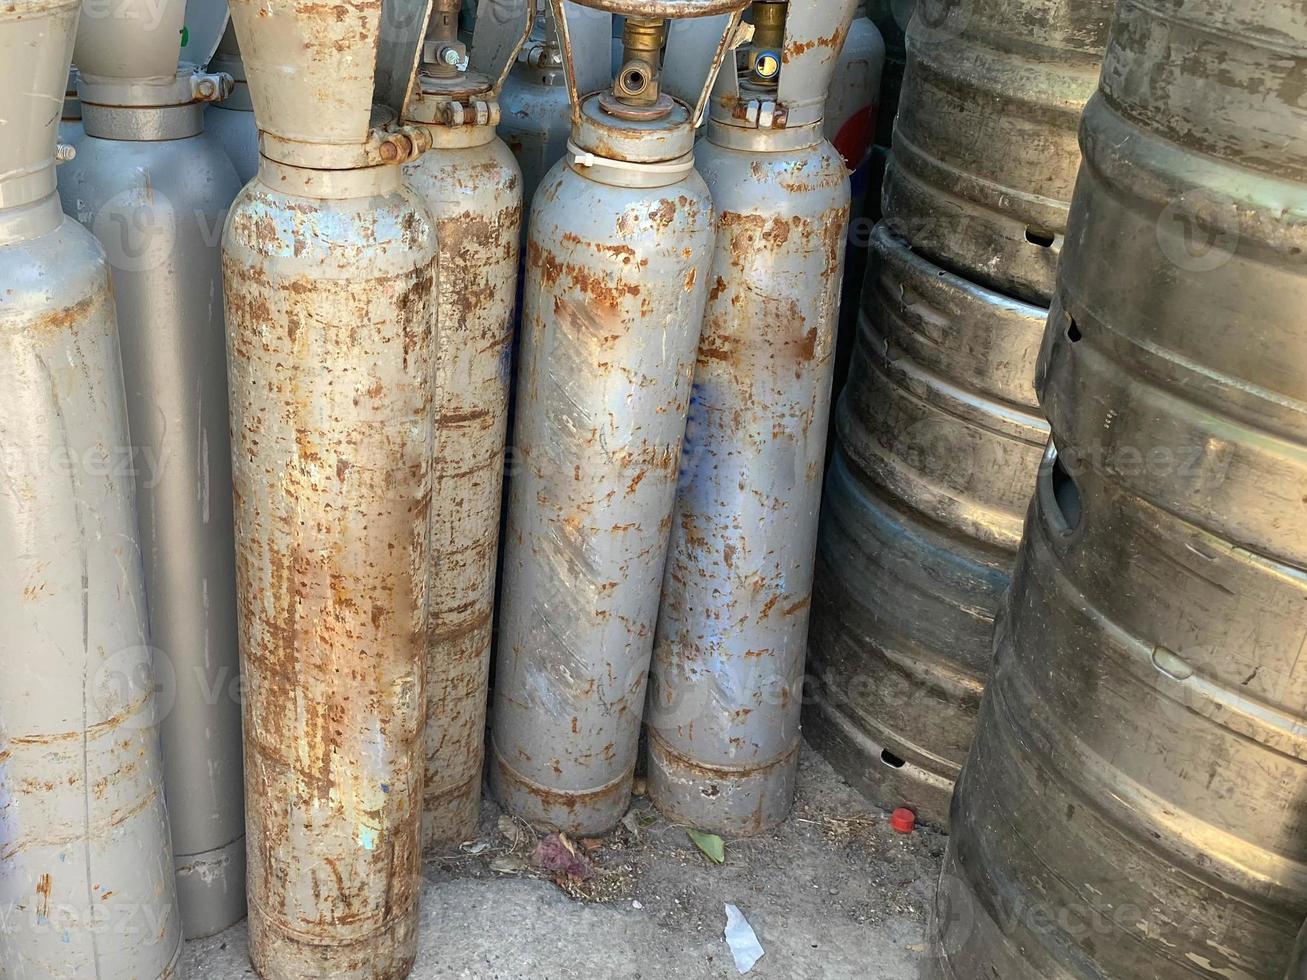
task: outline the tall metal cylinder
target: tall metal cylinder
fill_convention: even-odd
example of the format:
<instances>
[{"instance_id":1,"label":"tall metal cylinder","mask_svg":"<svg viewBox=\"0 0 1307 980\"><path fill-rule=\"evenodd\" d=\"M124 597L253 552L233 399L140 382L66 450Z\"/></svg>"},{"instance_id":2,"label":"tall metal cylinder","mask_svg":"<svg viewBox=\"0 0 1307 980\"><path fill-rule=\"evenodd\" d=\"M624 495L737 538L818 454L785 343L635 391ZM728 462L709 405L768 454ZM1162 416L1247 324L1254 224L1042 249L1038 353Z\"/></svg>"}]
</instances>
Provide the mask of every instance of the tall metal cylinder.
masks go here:
<instances>
[{"instance_id":1,"label":"tall metal cylinder","mask_svg":"<svg viewBox=\"0 0 1307 980\"><path fill-rule=\"evenodd\" d=\"M234 27L228 24L215 55L209 60L208 71L230 75L233 81L230 93L222 100L209 104L205 111L205 130L223 149L231 161L242 184L247 183L257 174L259 159L258 130Z\"/></svg>"},{"instance_id":2,"label":"tall metal cylinder","mask_svg":"<svg viewBox=\"0 0 1307 980\"><path fill-rule=\"evenodd\" d=\"M263 144L260 171L234 204L223 236L241 652L246 688L244 712L250 951L254 968L263 978L392 978L406 975L416 955L420 858L431 487L435 228L428 212L402 182L400 166L421 144L421 133L375 127L373 120L400 117L412 82L425 10L373 4L321 8L274 0L239 0L231 6Z\"/></svg>"},{"instance_id":3,"label":"tall metal cylinder","mask_svg":"<svg viewBox=\"0 0 1307 980\"><path fill-rule=\"evenodd\" d=\"M996 635L996 665L957 793L932 939L936 977L1274 977L1282 975L1307 907L1307 669L1301 653L1307 638L1307 346L1302 313L1307 297L1307 118L1297 85L1307 61L1307 10L1269 0L1200 0L1175 8L1127 0L1117 7L1099 92L1086 108L1081 140L1084 154L1056 297L1040 357L1037 387L1054 436L1029 515L1011 595Z\"/></svg>"},{"instance_id":4,"label":"tall metal cylinder","mask_svg":"<svg viewBox=\"0 0 1307 980\"><path fill-rule=\"evenodd\" d=\"M1079 159L1076 135L1080 113L1097 82L1112 3L1100 0L920 0L907 31L907 60L893 140L893 152L883 191L883 212L893 231L934 262L983 286L1044 306L1051 296Z\"/></svg>"},{"instance_id":5,"label":"tall metal cylinder","mask_svg":"<svg viewBox=\"0 0 1307 980\"><path fill-rule=\"evenodd\" d=\"M580 101L577 92L596 92L588 77L608 78L611 38L605 3L592 10L559 3L569 14L560 26L573 101L573 145L538 190L529 232L522 345L493 718L492 787L513 814L577 834L603 833L618 823L629 803L694 362L707 294L714 225L712 202L693 161L693 120L700 107L667 95L657 53L662 41L661 2L626 20L626 64L613 85ZM700 67L696 81L704 94L724 54L724 43ZM723 26L732 30L742 3L734 2ZM676 64L677 46L669 41L667 57Z\"/></svg>"},{"instance_id":6,"label":"tall metal cylinder","mask_svg":"<svg viewBox=\"0 0 1307 980\"><path fill-rule=\"evenodd\" d=\"M717 210L718 229L709 276L709 296L694 374L694 387L656 636L649 707L649 788L654 803L673 820L726 833L760 833L786 818L792 803L800 746L799 726L811 587L850 193L845 161L822 134L823 108L840 47L816 40L845 36L855 1L791 0L782 4L754 4L756 25L762 6L779 7L782 29L773 46L760 27L741 77L719 80L707 132L695 155ZM784 122L764 117L767 102L785 108Z\"/></svg>"},{"instance_id":7,"label":"tall metal cylinder","mask_svg":"<svg viewBox=\"0 0 1307 980\"><path fill-rule=\"evenodd\" d=\"M442 63L438 56L455 42L457 3L437 0L425 58L408 116L410 123L427 127L433 146L405 170L406 180L435 218L438 249L435 327L438 345L434 390L437 427L432 468L430 608L431 619L427 653L426 769L423 810L424 848L453 846L475 835L479 815L499 535L522 204L521 170L493 127L499 112L497 93L531 24L527 4L516 24L497 17L479 17L467 66L461 72Z\"/></svg>"},{"instance_id":8,"label":"tall metal cylinder","mask_svg":"<svg viewBox=\"0 0 1307 980\"><path fill-rule=\"evenodd\" d=\"M571 132L570 104L563 69L561 52L552 14L545 0L528 0L538 7L531 38L519 51L514 65L503 86L499 99L501 112L497 130L517 161L522 172L524 213L529 213L536 190L544 178L564 155Z\"/></svg>"},{"instance_id":9,"label":"tall metal cylinder","mask_svg":"<svg viewBox=\"0 0 1307 980\"><path fill-rule=\"evenodd\" d=\"M54 187L57 114L50 112L64 90L80 5L67 0L21 0L0 10L0 115L6 122L0 165L0 375L6 393L0 413L0 623L0 720L0 964L7 977L163 978L174 974L183 940L176 903L157 724L157 702L130 471L131 450L109 270L95 238L62 214Z\"/></svg>"},{"instance_id":10,"label":"tall metal cylinder","mask_svg":"<svg viewBox=\"0 0 1307 980\"><path fill-rule=\"evenodd\" d=\"M823 129L824 135L841 153L849 170L855 172L867 166L867 159L873 143L879 106L881 81L885 63L885 43L875 25L866 16L855 16L844 34L838 61L833 72ZM851 194L857 200L865 191L865 172L862 184L854 177Z\"/></svg>"},{"instance_id":11,"label":"tall metal cylinder","mask_svg":"<svg viewBox=\"0 0 1307 980\"><path fill-rule=\"evenodd\" d=\"M1038 411L1032 377L1047 310L1000 295L945 271L914 252L882 223L873 234L866 296L850 376L836 415L837 443L825 490L809 646L814 683L803 729L851 783L883 806L912 808L922 822L945 826L952 789L971 740L990 659L993 619L1007 589L1031 486L1049 431Z\"/></svg>"},{"instance_id":12,"label":"tall metal cylinder","mask_svg":"<svg viewBox=\"0 0 1307 980\"><path fill-rule=\"evenodd\" d=\"M183 929L188 938L215 934L245 917L241 742L224 321L222 316L220 239L223 221L241 184L221 147L203 133L202 86L219 96L226 78L193 74L194 66L176 64L181 40L174 39L171 74L159 79L134 74L154 70L154 62L123 50L132 44L153 53L155 41L146 20L128 32L113 18L83 17L77 43L85 131L75 159L59 169L59 188L64 210L96 234L111 265L132 442L136 497L160 703L165 778ZM111 45L99 36L105 29L115 34Z\"/></svg>"}]
</instances>

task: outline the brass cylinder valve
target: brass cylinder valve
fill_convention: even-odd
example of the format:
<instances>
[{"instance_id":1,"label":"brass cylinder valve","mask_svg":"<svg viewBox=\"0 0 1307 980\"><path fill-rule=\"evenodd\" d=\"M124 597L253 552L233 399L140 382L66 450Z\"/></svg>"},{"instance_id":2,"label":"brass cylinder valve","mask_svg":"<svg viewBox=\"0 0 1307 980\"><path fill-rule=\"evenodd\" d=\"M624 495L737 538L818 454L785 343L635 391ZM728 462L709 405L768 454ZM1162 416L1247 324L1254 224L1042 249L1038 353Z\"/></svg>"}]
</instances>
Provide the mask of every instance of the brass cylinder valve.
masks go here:
<instances>
[{"instance_id":1,"label":"brass cylinder valve","mask_svg":"<svg viewBox=\"0 0 1307 980\"><path fill-rule=\"evenodd\" d=\"M628 16L625 21L623 40L624 52L623 63L614 81L613 93L621 104L636 107L651 107L660 100L659 70L666 23L664 19Z\"/></svg>"},{"instance_id":2,"label":"brass cylinder valve","mask_svg":"<svg viewBox=\"0 0 1307 980\"><path fill-rule=\"evenodd\" d=\"M467 53L465 45L458 39L458 18L462 0L435 0L424 44L421 70L423 74L436 78L454 78L467 68Z\"/></svg>"},{"instance_id":3,"label":"brass cylinder valve","mask_svg":"<svg viewBox=\"0 0 1307 980\"><path fill-rule=\"evenodd\" d=\"M784 0L756 0L752 7L752 18L754 26L754 34L748 65L752 82L757 85L768 87L777 87L781 67L786 22L787 4Z\"/></svg>"}]
</instances>

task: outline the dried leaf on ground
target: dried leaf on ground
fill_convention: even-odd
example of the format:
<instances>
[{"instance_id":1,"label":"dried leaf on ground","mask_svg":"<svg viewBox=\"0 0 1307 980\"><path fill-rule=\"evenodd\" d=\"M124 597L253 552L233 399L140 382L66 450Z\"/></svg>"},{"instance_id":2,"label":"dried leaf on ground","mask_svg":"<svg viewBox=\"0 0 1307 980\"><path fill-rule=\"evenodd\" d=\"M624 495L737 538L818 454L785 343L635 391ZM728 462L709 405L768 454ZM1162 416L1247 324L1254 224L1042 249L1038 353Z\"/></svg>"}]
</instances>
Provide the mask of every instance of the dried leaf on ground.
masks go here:
<instances>
[{"instance_id":1,"label":"dried leaf on ground","mask_svg":"<svg viewBox=\"0 0 1307 980\"><path fill-rule=\"evenodd\" d=\"M490 864L491 870L502 874L522 874L529 870L527 863L520 857L512 855L505 855L494 858Z\"/></svg>"},{"instance_id":2,"label":"dried leaf on ground","mask_svg":"<svg viewBox=\"0 0 1307 980\"><path fill-rule=\"evenodd\" d=\"M621 825L635 838L640 838L640 824L638 815L636 810L630 809L624 816L621 821Z\"/></svg>"},{"instance_id":3,"label":"dried leaf on ground","mask_svg":"<svg viewBox=\"0 0 1307 980\"><path fill-rule=\"evenodd\" d=\"M531 832L521 824L508 815L501 815L498 820L497 827L498 831L508 842L511 847L516 848L527 841Z\"/></svg>"}]
</instances>

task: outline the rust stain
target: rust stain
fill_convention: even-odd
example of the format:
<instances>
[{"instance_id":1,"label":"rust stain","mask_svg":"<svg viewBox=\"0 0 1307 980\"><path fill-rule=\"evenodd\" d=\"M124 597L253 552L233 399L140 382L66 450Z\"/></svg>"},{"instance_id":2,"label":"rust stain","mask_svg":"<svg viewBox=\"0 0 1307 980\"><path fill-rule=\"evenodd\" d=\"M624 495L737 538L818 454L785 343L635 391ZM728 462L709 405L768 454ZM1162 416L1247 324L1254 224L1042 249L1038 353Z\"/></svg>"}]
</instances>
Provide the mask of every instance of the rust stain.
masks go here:
<instances>
[{"instance_id":1,"label":"rust stain","mask_svg":"<svg viewBox=\"0 0 1307 980\"><path fill-rule=\"evenodd\" d=\"M670 199L664 199L650 211L649 217L660 230L670 225L675 218L677 212L676 203Z\"/></svg>"},{"instance_id":2,"label":"rust stain","mask_svg":"<svg viewBox=\"0 0 1307 980\"><path fill-rule=\"evenodd\" d=\"M815 48L828 48L837 54L843 49L846 31L842 26L828 36L820 37L806 41L794 42L786 46L782 53L782 64L788 64L793 59Z\"/></svg>"},{"instance_id":3,"label":"rust stain","mask_svg":"<svg viewBox=\"0 0 1307 980\"><path fill-rule=\"evenodd\" d=\"M810 361L814 358L818 336L818 329L814 327L808 330L797 344L797 352L800 359L806 361Z\"/></svg>"},{"instance_id":4,"label":"rust stain","mask_svg":"<svg viewBox=\"0 0 1307 980\"><path fill-rule=\"evenodd\" d=\"M44 873L39 876L36 888L38 899L36 911L39 921L46 921L49 916L49 907L52 890L52 879L50 874Z\"/></svg>"}]
</instances>

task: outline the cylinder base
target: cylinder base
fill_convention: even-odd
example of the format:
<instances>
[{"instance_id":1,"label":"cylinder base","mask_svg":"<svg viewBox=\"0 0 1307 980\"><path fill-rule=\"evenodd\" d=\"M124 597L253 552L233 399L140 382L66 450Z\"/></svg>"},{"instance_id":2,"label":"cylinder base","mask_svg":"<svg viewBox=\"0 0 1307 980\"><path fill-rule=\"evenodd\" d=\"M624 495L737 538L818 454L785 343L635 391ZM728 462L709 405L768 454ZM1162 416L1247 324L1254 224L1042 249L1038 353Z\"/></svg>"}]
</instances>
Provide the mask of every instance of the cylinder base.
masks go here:
<instances>
[{"instance_id":1,"label":"cylinder base","mask_svg":"<svg viewBox=\"0 0 1307 980\"><path fill-rule=\"evenodd\" d=\"M226 846L199 854L175 856L177 895L185 938L194 939L212 936L239 922L246 915L245 874L246 867L245 836L241 836Z\"/></svg>"},{"instance_id":2,"label":"cylinder base","mask_svg":"<svg viewBox=\"0 0 1307 980\"><path fill-rule=\"evenodd\" d=\"M479 768L475 775L458 786L447 789L437 794L424 795L422 826L422 840L424 852L438 851L447 846L455 846L475 835L480 811L482 775Z\"/></svg>"},{"instance_id":3,"label":"cylinder base","mask_svg":"<svg viewBox=\"0 0 1307 980\"><path fill-rule=\"evenodd\" d=\"M615 780L594 790L571 792L554 790L527 779L510 766L492 742L491 751L493 760L490 771L491 789L497 800L513 815L526 820L533 825L552 828L576 836L598 836L613 829L629 809L635 766L626 770Z\"/></svg>"},{"instance_id":4,"label":"cylinder base","mask_svg":"<svg viewBox=\"0 0 1307 980\"><path fill-rule=\"evenodd\" d=\"M249 924L251 966L262 980L303 980L310 977L330 977L334 980L401 980L411 972L417 953L416 912L399 914L391 925L350 943L323 945L310 937L296 936L276 927L266 916L251 905Z\"/></svg>"},{"instance_id":5,"label":"cylinder base","mask_svg":"<svg viewBox=\"0 0 1307 980\"><path fill-rule=\"evenodd\" d=\"M660 811L670 820L715 833L748 836L765 833L784 821L791 809L795 791L800 745L799 740L779 758L761 767L746 769L731 769L706 766L680 755L651 728L648 740L648 777L650 796Z\"/></svg>"}]
</instances>

